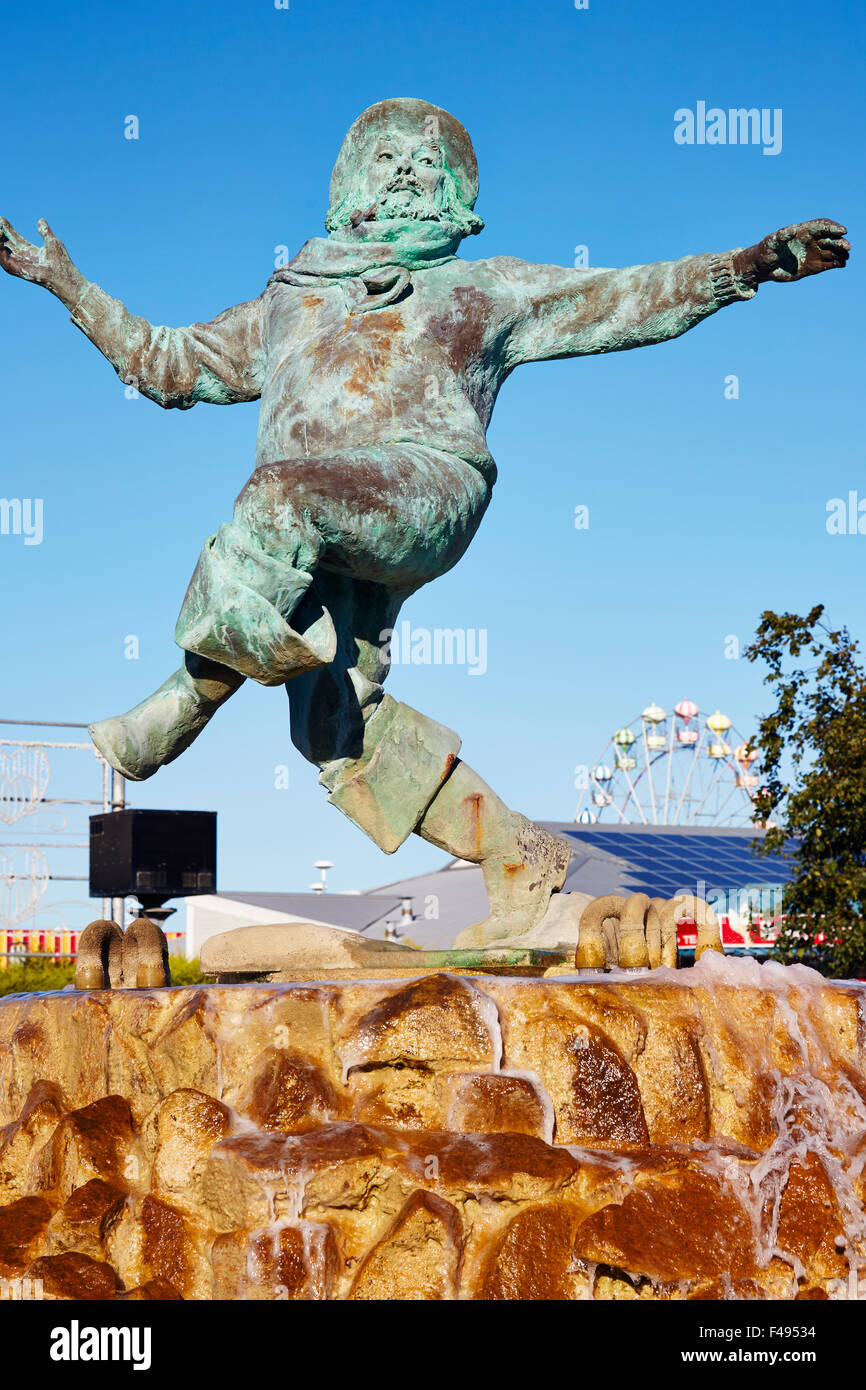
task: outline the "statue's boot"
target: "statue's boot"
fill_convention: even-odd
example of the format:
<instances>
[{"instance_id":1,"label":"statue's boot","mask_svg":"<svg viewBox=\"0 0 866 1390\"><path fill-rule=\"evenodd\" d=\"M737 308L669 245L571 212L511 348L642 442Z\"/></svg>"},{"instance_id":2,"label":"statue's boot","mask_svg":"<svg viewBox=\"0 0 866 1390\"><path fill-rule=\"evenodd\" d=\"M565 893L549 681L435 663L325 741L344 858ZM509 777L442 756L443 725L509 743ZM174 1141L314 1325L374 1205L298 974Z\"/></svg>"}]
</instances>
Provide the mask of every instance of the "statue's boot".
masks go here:
<instances>
[{"instance_id":1,"label":"statue's boot","mask_svg":"<svg viewBox=\"0 0 866 1390\"><path fill-rule=\"evenodd\" d=\"M156 692L125 714L94 723L88 728L92 741L113 768L129 779L139 781L148 778L162 766L174 760L191 744L220 706L243 684L245 677L227 667L188 653L185 662Z\"/></svg>"},{"instance_id":2,"label":"statue's boot","mask_svg":"<svg viewBox=\"0 0 866 1390\"><path fill-rule=\"evenodd\" d=\"M91 739L113 768L132 780L143 780L177 757L192 743L216 711L248 677L268 686L282 684L296 676L331 663L336 652L337 636L330 614L321 604L307 602L303 632L290 627L288 620L313 583L313 574L267 555L234 525L224 525L204 546L178 618L174 639L185 652L185 663L151 696L126 714L90 725Z\"/></svg>"},{"instance_id":3,"label":"statue's boot","mask_svg":"<svg viewBox=\"0 0 866 1390\"><path fill-rule=\"evenodd\" d=\"M471 947L504 937L517 937L530 930L544 917L552 893L563 888L570 856L569 846L520 814L512 812L458 756L461 740L454 732L385 694L365 722L360 756L321 764L320 782L329 789L329 800L370 836L385 853L393 853L412 831L454 856L481 865L491 910L488 918L462 933L456 945Z\"/></svg>"},{"instance_id":4,"label":"statue's boot","mask_svg":"<svg viewBox=\"0 0 866 1390\"><path fill-rule=\"evenodd\" d=\"M481 865L491 913L485 920L463 931L454 942L457 947L476 947L505 938L515 939L530 931L545 915L551 895L563 887L570 858L570 846L522 815L511 811L469 766L459 761L419 823L415 833L455 856Z\"/></svg>"}]
</instances>

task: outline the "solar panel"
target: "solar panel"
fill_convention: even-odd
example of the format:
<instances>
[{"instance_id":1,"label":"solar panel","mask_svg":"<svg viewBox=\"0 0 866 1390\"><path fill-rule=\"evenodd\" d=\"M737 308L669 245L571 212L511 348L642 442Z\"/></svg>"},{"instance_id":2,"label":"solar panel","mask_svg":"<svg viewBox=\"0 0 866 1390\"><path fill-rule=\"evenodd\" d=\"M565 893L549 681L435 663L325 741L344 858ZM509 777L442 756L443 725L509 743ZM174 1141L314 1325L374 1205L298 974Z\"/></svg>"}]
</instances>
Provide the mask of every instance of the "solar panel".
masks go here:
<instances>
[{"instance_id":1,"label":"solar panel","mask_svg":"<svg viewBox=\"0 0 866 1390\"><path fill-rule=\"evenodd\" d=\"M759 836L746 831L740 834L682 829L675 833L653 827L602 829L582 827L565 832L580 844L613 855L621 861L624 888L667 898L683 890L713 892L752 888L786 883L793 873L792 855L796 848L795 841L788 841L785 852L766 856L756 854L753 847Z\"/></svg>"}]
</instances>

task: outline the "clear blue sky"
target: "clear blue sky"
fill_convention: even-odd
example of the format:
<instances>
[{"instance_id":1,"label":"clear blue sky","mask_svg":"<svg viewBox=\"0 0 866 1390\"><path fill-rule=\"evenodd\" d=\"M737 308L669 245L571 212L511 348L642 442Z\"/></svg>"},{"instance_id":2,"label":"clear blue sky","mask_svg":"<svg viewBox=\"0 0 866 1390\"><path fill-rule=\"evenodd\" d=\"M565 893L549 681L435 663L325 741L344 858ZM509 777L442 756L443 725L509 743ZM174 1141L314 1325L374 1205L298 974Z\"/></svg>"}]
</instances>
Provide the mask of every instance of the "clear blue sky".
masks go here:
<instances>
[{"instance_id":1,"label":"clear blue sky","mask_svg":"<svg viewBox=\"0 0 866 1390\"><path fill-rule=\"evenodd\" d=\"M723 655L729 633L746 645L764 607L800 610L823 600L833 619L866 636L865 536L828 536L826 501L866 487L862 458L863 278L856 247L863 194L863 7L846 0L828 10L598 0L580 12L567 0L364 5L295 0L283 11L268 1L66 5L52 1L4 15L2 72L4 124L0 211L29 237L45 215L85 274L155 323L188 324L259 293L274 266L274 247L322 234L330 170L346 126L367 105L388 95L420 95L453 111L474 136L487 230L462 248L470 258L503 254L567 265L584 243L592 264L618 266L749 244L780 225L823 214L846 222L856 243L851 267L795 286L768 286L677 341L636 352L525 367L502 390L489 439L501 476L481 532L459 567L415 597L404 612L414 626L486 628L489 671L481 678L452 667L395 667L388 688L463 733L463 753L511 804L540 819L574 814L573 766L595 759L614 728L652 700L723 708L745 732L767 702L756 669ZM256 405L164 412L144 399L129 401L111 369L45 291L4 277L0 284L0 496L44 498L44 543L0 536L4 629L0 660L0 714L76 721L121 712L150 692L177 664L172 627L202 540L224 520L253 463ZM326 802L314 772L289 745L285 693L247 684L181 761L131 791L134 804L219 811L221 888L306 889L317 857L335 860L334 889L364 887L440 863L443 856L414 838L390 860ZM770 157L754 146L677 146L673 112L697 104L783 110L783 151ZM573 528L575 505L590 506L590 530ZM124 140L124 117L139 116L140 140ZM740 399L724 399L724 377L739 376ZM274 789L274 767L289 766L289 790ZM140 659L124 659L124 638L139 637Z\"/></svg>"}]
</instances>

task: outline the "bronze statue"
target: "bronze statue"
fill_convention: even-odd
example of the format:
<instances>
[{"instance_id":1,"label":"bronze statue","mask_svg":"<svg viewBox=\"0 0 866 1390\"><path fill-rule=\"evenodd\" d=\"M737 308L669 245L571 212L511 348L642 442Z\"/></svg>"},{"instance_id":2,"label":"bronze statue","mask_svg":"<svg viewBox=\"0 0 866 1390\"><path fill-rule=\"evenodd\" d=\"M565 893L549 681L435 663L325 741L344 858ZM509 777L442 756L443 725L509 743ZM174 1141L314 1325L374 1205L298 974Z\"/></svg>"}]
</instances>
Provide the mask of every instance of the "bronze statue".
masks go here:
<instances>
[{"instance_id":1,"label":"bronze statue","mask_svg":"<svg viewBox=\"0 0 866 1390\"><path fill-rule=\"evenodd\" d=\"M501 257L467 263L455 254L463 237L479 232L476 161L468 133L448 112L418 99L391 99L370 107L351 126L333 172L326 238L311 238L255 299L188 328L154 327L84 278L44 220L38 225L45 244L37 249L0 220L0 262L7 271L51 289L122 378L167 409L261 399L255 470L236 500L233 520L206 541L175 629L184 662L160 689L127 714L92 725L93 742L124 776L142 780L179 755L246 678L288 688L293 743L319 770L330 800L390 853L413 831L450 853L483 866L492 915L461 940L467 945L520 934L534 927L565 878L569 847L507 807L459 757L459 736L383 693L389 653L383 640L406 597L458 563L487 508L497 471L484 439L497 394L508 373L523 363L635 348L679 336L725 305L753 298L760 282L787 282L846 264L844 227L823 218L784 228L748 248L623 269L561 268Z\"/></svg>"}]
</instances>

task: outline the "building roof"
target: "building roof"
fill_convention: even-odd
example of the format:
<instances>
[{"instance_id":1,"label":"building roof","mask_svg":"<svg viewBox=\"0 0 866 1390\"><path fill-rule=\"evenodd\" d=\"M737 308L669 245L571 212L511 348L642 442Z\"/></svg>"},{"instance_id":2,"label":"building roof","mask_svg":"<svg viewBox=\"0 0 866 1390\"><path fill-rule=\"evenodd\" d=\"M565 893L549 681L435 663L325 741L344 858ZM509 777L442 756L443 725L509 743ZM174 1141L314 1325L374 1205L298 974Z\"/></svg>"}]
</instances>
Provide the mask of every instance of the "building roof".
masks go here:
<instances>
[{"instance_id":1,"label":"building roof","mask_svg":"<svg viewBox=\"0 0 866 1390\"><path fill-rule=\"evenodd\" d=\"M786 856L759 857L752 847L765 833L754 829L640 825L581 825L574 822L542 822L546 829L568 840L573 853L563 890L591 897L639 892L668 898L684 892L704 896L785 884L792 874L791 841ZM383 938L388 923L396 925L398 936L433 950L449 947L461 930L487 917L488 905L481 867L461 860L451 860L435 871L385 884L359 894L220 892L218 898L283 915L286 919L318 921ZM413 922L401 920L402 899L412 899Z\"/></svg>"},{"instance_id":2,"label":"building roof","mask_svg":"<svg viewBox=\"0 0 866 1390\"><path fill-rule=\"evenodd\" d=\"M372 889L369 896L394 893L411 898L414 920L410 923L398 925L398 939L408 936L415 943L430 949L443 949L453 944L455 937L465 928L484 919L490 912L481 867L461 860L452 860L436 871ZM368 934L381 937L385 920L384 916Z\"/></svg>"},{"instance_id":3,"label":"building roof","mask_svg":"<svg viewBox=\"0 0 866 1390\"><path fill-rule=\"evenodd\" d=\"M366 931L373 925L390 917L399 918L401 906L401 896L392 893L344 894L331 892L317 893L284 893L239 891L235 892L220 892L214 896L227 901L246 904L259 909L284 914L287 918L322 922L360 932Z\"/></svg>"}]
</instances>

